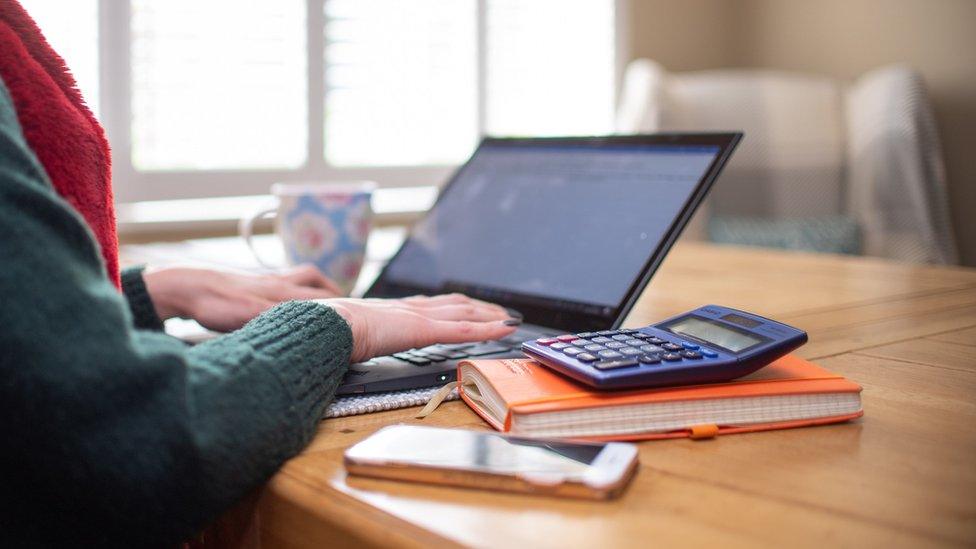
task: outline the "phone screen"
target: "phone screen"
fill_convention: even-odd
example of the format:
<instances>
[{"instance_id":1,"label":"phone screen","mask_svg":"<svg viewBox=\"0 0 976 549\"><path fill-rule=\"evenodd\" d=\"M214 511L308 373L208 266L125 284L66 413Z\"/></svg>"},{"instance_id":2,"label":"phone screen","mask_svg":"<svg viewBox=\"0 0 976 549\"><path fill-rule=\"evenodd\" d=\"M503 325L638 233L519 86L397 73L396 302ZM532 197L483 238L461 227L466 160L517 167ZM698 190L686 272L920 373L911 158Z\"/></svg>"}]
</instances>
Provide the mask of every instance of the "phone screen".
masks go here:
<instances>
[{"instance_id":1,"label":"phone screen","mask_svg":"<svg viewBox=\"0 0 976 549\"><path fill-rule=\"evenodd\" d=\"M532 473L559 473L569 478L582 477L606 445L535 440L504 436L492 433L404 426L385 429L348 450L348 457L373 461L396 462L435 467L470 470L506 475Z\"/></svg>"}]
</instances>

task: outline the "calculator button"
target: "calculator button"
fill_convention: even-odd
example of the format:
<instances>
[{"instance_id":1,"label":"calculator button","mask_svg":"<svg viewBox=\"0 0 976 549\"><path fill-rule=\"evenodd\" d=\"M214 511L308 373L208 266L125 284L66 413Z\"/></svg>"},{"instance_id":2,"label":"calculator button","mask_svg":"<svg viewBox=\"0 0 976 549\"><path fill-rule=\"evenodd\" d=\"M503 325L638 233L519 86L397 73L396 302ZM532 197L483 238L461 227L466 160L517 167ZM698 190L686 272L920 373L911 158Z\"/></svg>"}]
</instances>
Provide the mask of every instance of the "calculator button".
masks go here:
<instances>
[{"instance_id":1,"label":"calculator button","mask_svg":"<svg viewBox=\"0 0 976 549\"><path fill-rule=\"evenodd\" d=\"M403 359L412 364L420 366L427 365L431 363L429 359L417 356L408 356Z\"/></svg>"},{"instance_id":2,"label":"calculator button","mask_svg":"<svg viewBox=\"0 0 976 549\"><path fill-rule=\"evenodd\" d=\"M705 357L710 358L717 358L719 354L711 350L705 349L700 349L700 353Z\"/></svg>"},{"instance_id":3,"label":"calculator button","mask_svg":"<svg viewBox=\"0 0 976 549\"><path fill-rule=\"evenodd\" d=\"M661 358L664 360L670 362L674 362L682 360L682 356L680 354L671 352L661 354Z\"/></svg>"},{"instance_id":4,"label":"calculator button","mask_svg":"<svg viewBox=\"0 0 976 549\"><path fill-rule=\"evenodd\" d=\"M591 352L598 352L606 349L603 345L595 344L591 344L584 346L584 350Z\"/></svg>"},{"instance_id":5,"label":"calculator button","mask_svg":"<svg viewBox=\"0 0 976 549\"><path fill-rule=\"evenodd\" d=\"M618 341L612 341L607 343L606 342L606 347L610 349L619 349L628 346L622 342Z\"/></svg>"},{"instance_id":6,"label":"calculator button","mask_svg":"<svg viewBox=\"0 0 976 549\"><path fill-rule=\"evenodd\" d=\"M692 350L687 350L680 353L683 358L696 360L702 358L702 354L696 351Z\"/></svg>"},{"instance_id":7,"label":"calculator button","mask_svg":"<svg viewBox=\"0 0 976 549\"><path fill-rule=\"evenodd\" d=\"M598 356L603 359L615 359L623 357L622 354L612 350L606 350L598 352Z\"/></svg>"},{"instance_id":8,"label":"calculator button","mask_svg":"<svg viewBox=\"0 0 976 549\"><path fill-rule=\"evenodd\" d=\"M567 343L577 339L577 336L569 334L565 334L567 335L562 335L555 337L558 341Z\"/></svg>"},{"instance_id":9,"label":"calculator button","mask_svg":"<svg viewBox=\"0 0 976 549\"><path fill-rule=\"evenodd\" d=\"M646 339L646 341L652 344L659 345L661 345L668 342L658 337L654 336L650 337L650 338Z\"/></svg>"},{"instance_id":10,"label":"calculator button","mask_svg":"<svg viewBox=\"0 0 976 549\"><path fill-rule=\"evenodd\" d=\"M617 350L622 354L628 356L637 356L641 354L641 351L635 348L631 347L625 347Z\"/></svg>"},{"instance_id":11,"label":"calculator button","mask_svg":"<svg viewBox=\"0 0 976 549\"><path fill-rule=\"evenodd\" d=\"M551 345L556 342L559 341L554 338L540 338L535 341L538 345L547 346Z\"/></svg>"},{"instance_id":12,"label":"calculator button","mask_svg":"<svg viewBox=\"0 0 976 549\"><path fill-rule=\"evenodd\" d=\"M577 355L576 359L582 362L587 363L594 362L598 360L598 358L592 354L584 352Z\"/></svg>"},{"instance_id":13,"label":"calculator button","mask_svg":"<svg viewBox=\"0 0 976 549\"><path fill-rule=\"evenodd\" d=\"M575 339L569 343L573 344L572 345L580 347L584 346L590 343L588 340L584 339Z\"/></svg>"},{"instance_id":14,"label":"calculator button","mask_svg":"<svg viewBox=\"0 0 976 549\"><path fill-rule=\"evenodd\" d=\"M604 344L609 342L613 340L609 339L611 338L600 336L593 338L590 340L594 343L600 343Z\"/></svg>"},{"instance_id":15,"label":"calculator button","mask_svg":"<svg viewBox=\"0 0 976 549\"><path fill-rule=\"evenodd\" d=\"M644 344L645 343L641 340L632 338L622 342L630 346L637 347L638 347Z\"/></svg>"},{"instance_id":16,"label":"calculator button","mask_svg":"<svg viewBox=\"0 0 976 549\"><path fill-rule=\"evenodd\" d=\"M619 332L615 330L603 330L605 331L596 332L598 336L610 336L618 334Z\"/></svg>"},{"instance_id":17,"label":"calculator button","mask_svg":"<svg viewBox=\"0 0 976 549\"><path fill-rule=\"evenodd\" d=\"M637 330L633 329L622 329L618 331L622 334L626 334L631 335L637 333Z\"/></svg>"},{"instance_id":18,"label":"calculator button","mask_svg":"<svg viewBox=\"0 0 976 549\"><path fill-rule=\"evenodd\" d=\"M606 370L637 366L638 364L638 360L634 358L624 358L616 360L606 360L592 364L593 367L602 370Z\"/></svg>"},{"instance_id":19,"label":"calculator button","mask_svg":"<svg viewBox=\"0 0 976 549\"><path fill-rule=\"evenodd\" d=\"M646 353L658 353L663 351L662 347L656 345L652 345L646 344L648 345L642 345L638 348L643 352Z\"/></svg>"},{"instance_id":20,"label":"calculator button","mask_svg":"<svg viewBox=\"0 0 976 549\"><path fill-rule=\"evenodd\" d=\"M645 353L639 356L638 358L641 363L648 364L656 364L661 362L661 358L657 353L653 353L649 354Z\"/></svg>"},{"instance_id":21,"label":"calculator button","mask_svg":"<svg viewBox=\"0 0 976 549\"><path fill-rule=\"evenodd\" d=\"M692 343L686 342L681 342L681 344L684 349L691 350L696 350L700 349L700 346Z\"/></svg>"},{"instance_id":22,"label":"calculator button","mask_svg":"<svg viewBox=\"0 0 976 549\"><path fill-rule=\"evenodd\" d=\"M567 343L559 342L553 344L552 345L551 343L550 348L554 350L560 351L571 346Z\"/></svg>"},{"instance_id":23,"label":"calculator button","mask_svg":"<svg viewBox=\"0 0 976 549\"><path fill-rule=\"evenodd\" d=\"M563 353L569 356L575 356L579 354L584 352L584 350L578 347L568 347L562 350Z\"/></svg>"},{"instance_id":24,"label":"calculator button","mask_svg":"<svg viewBox=\"0 0 976 549\"><path fill-rule=\"evenodd\" d=\"M651 335L640 332L639 332L632 334L632 337L639 339L649 339L654 337L656 337Z\"/></svg>"},{"instance_id":25,"label":"calculator button","mask_svg":"<svg viewBox=\"0 0 976 549\"><path fill-rule=\"evenodd\" d=\"M665 343L660 345L665 350L674 352L675 351L679 351L683 349L682 346L672 343Z\"/></svg>"},{"instance_id":26,"label":"calculator button","mask_svg":"<svg viewBox=\"0 0 976 549\"><path fill-rule=\"evenodd\" d=\"M632 339L629 335L623 334L616 334L618 335L613 335L612 338L614 340L621 341L625 341L631 339Z\"/></svg>"},{"instance_id":27,"label":"calculator button","mask_svg":"<svg viewBox=\"0 0 976 549\"><path fill-rule=\"evenodd\" d=\"M582 332L584 333L580 333L576 334L576 337L579 338L584 339L588 339L596 336L596 333L592 332Z\"/></svg>"}]
</instances>

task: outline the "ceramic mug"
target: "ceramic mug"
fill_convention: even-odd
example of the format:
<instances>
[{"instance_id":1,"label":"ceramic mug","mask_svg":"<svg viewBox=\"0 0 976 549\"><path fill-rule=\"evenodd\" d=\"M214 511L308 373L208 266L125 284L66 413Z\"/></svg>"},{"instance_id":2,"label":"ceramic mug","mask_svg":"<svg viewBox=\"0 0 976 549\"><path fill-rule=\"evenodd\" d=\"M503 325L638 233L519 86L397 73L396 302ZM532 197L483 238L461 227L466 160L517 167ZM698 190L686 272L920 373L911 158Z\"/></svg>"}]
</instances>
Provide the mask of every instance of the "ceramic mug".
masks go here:
<instances>
[{"instance_id":1,"label":"ceramic mug","mask_svg":"<svg viewBox=\"0 0 976 549\"><path fill-rule=\"evenodd\" d=\"M271 193L277 200L277 206L264 209L240 220L240 233L258 262L266 267L274 268L259 255L252 241L254 223L261 218L272 215L276 217L275 228L284 248L286 260L290 265L313 264L324 274L338 284L347 294L354 287L364 261L366 246L372 220L371 198L375 183L363 181L344 183L277 183L272 186Z\"/></svg>"}]
</instances>

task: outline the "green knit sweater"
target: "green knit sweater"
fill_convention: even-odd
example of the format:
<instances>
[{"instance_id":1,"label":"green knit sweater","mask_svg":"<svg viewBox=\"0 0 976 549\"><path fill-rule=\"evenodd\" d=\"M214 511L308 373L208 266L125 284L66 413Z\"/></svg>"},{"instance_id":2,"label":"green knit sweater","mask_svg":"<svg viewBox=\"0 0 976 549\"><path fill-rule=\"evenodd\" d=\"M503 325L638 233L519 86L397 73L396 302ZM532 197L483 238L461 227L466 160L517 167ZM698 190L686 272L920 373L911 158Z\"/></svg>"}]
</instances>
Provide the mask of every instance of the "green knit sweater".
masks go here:
<instances>
[{"instance_id":1,"label":"green knit sweater","mask_svg":"<svg viewBox=\"0 0 976 549\"><path fill-rule=\"evenodd\" d=\"M134 546L171 544L191 535L272 475L282 463L305 447L344 373L351 353L351 331L342 318L328 307L308 302L289 302L273 308L238 331L191 348L159 331L161 326L138 270L124 273L122 295L107 280L95 240L80 216L54 192L44 171L24 139L8 91L0 81L0 417L4 423L0 467L0 546L104 544Z\"/></svg>"}]
</instances>

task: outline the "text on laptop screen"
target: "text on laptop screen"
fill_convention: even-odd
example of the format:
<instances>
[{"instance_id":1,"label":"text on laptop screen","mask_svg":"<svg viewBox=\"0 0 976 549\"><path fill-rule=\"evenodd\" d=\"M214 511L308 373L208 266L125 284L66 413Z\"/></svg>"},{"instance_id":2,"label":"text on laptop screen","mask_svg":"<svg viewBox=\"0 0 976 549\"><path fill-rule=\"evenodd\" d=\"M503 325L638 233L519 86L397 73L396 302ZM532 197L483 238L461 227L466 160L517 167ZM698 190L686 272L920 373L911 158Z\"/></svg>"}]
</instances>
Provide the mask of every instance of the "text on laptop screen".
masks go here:
<instances>
[{"instance_id":1,"label":"text on laptop screen","mask_svg":"<svg viewBox=\"0 0 976 549\"><path fill-rule=\"evenodd\" d=\"M481 297L503 294L540 297L575 304L607 308L617 308L720 151L716 146L622 145L595 147L550 144L527 147L488 144L483 145L450 185L427 217L416 226L411 236L384 274L389 281L439 292L457 290Z\"/></svg>"}]
</instances>

